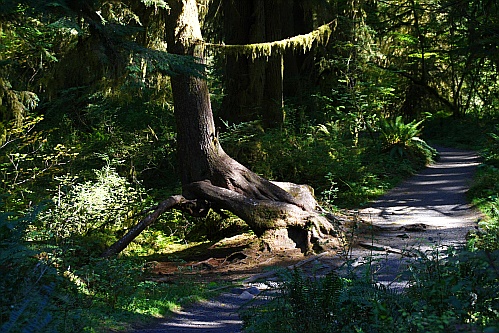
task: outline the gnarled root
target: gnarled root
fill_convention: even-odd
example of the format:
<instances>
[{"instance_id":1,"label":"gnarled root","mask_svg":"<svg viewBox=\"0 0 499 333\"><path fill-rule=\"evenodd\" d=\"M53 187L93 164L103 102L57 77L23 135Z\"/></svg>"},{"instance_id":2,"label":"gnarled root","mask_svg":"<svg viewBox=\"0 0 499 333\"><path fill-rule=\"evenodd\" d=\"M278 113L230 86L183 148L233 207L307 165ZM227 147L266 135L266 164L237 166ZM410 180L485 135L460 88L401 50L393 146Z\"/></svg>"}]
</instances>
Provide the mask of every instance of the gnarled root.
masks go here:
<instances>
[{"instance_id":1,"label":"gnarled root","mask_svg":"<svg viewBox=\"0 0 499 333\"><path fill-rule=\"evenodd\" d=\"M282 250L288 248L300 248L303 253L309 253L322 250L322 245L339 246L339 242L337 238L337 228L335 224L316 210L309 210L290 203L278 201L253 199L237 192L215 186L208 181L202 181L190 184L185 187L190 195L207 200L219 208L229 210L246 222L250 227L262 240L265 248L269 250Z\"/></svg>"},{"instance_id":2,"label":"gnarled root","mask_svg":"<svg viewBox=\"0 0 499 333\"><path fill-rule=\"evenodd\" d=\"M165 200L148 216L141 221L124 236L109 248L102 256L107 257L121 252L127 245L164 212L175 207L195 216L203 216L211 208L222 209L230 211L245 221L261 240L264 249L271 251L298 248L305 254L323 251L326 244L330 247L339 247L337 227L334 222L315 209L317 205L313 196L305 186L288 183L269 183L271 187L282 185L292 196L292 201L297 201L299 205L287 202L268 199L256 199L232 190L216 186L207 180L192 183L184 186L185 197L181 195L173 196Z\"/></svg>"}]
</instances>

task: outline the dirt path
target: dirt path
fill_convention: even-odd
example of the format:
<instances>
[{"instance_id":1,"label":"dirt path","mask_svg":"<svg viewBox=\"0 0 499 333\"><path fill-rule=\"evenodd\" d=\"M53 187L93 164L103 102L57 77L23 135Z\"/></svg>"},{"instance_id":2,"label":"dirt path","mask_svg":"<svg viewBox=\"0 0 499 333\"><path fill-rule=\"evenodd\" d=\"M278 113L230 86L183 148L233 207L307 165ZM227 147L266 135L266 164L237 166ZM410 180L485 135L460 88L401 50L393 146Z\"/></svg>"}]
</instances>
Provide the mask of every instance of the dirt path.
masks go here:
<instances>
[{"instance_id":1,"label":"dirt path","mask_svg":"<svg viewBox=\"0 0 499 333\"><path fill-rule=\"evenodd\" d=\"M466 192L472 179L474 172L479 163L479 157L472 152L446 148L438 148L441 157L439 162L430 166L417 175L404 182L371 205L371 207L360 211L361 216L364 220L369 221L382 230L393 231L388 235L392 236L394 231L403 236L394 243L398 246L413 246L419 243L423 246L432 244L451 245L461 244L468 229L473 226L479 216L466 201ZM382 239L390 245L394 241L389 239ZM421 238L426 240L429 242L421 242ZM420 228L415 227L419 224Z\"/></svg>"},{"instance_id":2,"label":"dirt path","mask_svg":"<svg viewBox=\"0 0 499 333\"><path fill-rule=\"evenodd\" d=\"M475 226L479 215L467 202L465 194L479 162L478 156L473 152L438 147L441 157L439 161L403 183L379 199L368 208L359 211L359 217L366 222L360 225L360 232L355 235L357 244L341 257L336 254L322 256L306 264L314 267L316 273L324 274L341 266L347 257L351 259L351 267L362 267L369 258L378 258L372 266L375 270L378 281L396 289L405 287L404 278L399 276L399 271L412 257L407 255L417 254L417 250L423 252L437 246L458 246L464 244L466 233ZM183 333L198 332L233 333L242 331L242 322L237 313L239 308L257 295L259 291L254 285L249 284L241 288L234 288L214 300L202 302L180 312L173 317L150 328L134 331L140 333Z\"/></svg>"},{"instance_id":3,"label":"dirt path","mask_svg":"<svg viewBox=\"0 0 499 333\"><path fill-rule=\"evenodd\" d=\"M476 169L480 162L479 156L474 152L441 147L437 147L440 154L440 160L413 177L404 182L377 200L369 207L359 211L360 218L369 223L357 240L360 245L352 249L350 258L357 258L355 264L359 265L363 263L366 255L373 255L380 259L376 264L377 280L396 289L405 287L404 277L398 276L399 272L407 262L437 247L441 249L451 246L456 247L464 245L468 231L476 227L481 214L467 203L466 194Z\"/></svg>"}]
</instances>

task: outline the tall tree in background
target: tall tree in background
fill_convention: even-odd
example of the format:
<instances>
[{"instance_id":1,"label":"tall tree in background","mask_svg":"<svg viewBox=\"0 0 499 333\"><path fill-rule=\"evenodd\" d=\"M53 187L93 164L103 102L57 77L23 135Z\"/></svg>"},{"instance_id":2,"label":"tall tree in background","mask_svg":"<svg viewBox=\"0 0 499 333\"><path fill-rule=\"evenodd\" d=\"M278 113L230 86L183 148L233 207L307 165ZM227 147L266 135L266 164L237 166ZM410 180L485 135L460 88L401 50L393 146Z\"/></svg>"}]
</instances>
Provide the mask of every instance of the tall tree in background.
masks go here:
<instances>
[{"instance_id":1,"label":"tall tree in background","mask_svg":"<svg viewBox=\"0 0 499 333\"><path fill-rule=\"evenodd\" d=\"M444 109L456 116L462 116L471 108L484 104L479 99L480 91L484 91L482 84L484 76L479 74L490 73L490 67L497 55L496 32L498 7L496 1L477 1L437 2L432 0L418 1L409 0L391 3L379 2L373 15L378 17L377 24L372 26L378 33L377 43L383 55L382 66L397 73L406 80L406 96L400 111L412 118L423 112L432 112L436 109Z\"/></svg>"},{"instance_id":2,"label":"tall tree in background","mask_svg":"<svg viewBox=\"0 0 499 333\"><path fill-rule=\"evenodd\" d=\"M233 123L261 119L264 127L281 127L285 116L283 108L285 95L299 101L303 92L303 79L307 77L304 73L310 74L311 67L304 68L305 58L300 50L289 50L282 54L273 54L265 58L253 59L234 54L227 54L224 78L226 93L222 105L221 118ZM275 41L306 33L313 29L312 20L312 13L309 7L309 1L255 0L243 0L239 1L222 1L224 27L223 31L225 43L241 45Z\"/></svg>"}]
</instances>

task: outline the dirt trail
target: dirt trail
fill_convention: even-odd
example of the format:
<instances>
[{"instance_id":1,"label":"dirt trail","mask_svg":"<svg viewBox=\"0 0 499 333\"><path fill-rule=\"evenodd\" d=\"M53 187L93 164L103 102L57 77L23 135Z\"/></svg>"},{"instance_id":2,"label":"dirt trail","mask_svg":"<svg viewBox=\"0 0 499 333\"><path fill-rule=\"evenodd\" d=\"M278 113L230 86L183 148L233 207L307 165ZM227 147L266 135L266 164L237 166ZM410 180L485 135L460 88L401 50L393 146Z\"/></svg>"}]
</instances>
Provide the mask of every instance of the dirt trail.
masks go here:
<instances>
[{"instance_id":1,"label":"dirt trail","mask_svg":"<svg viewBox=\"0 0 499 333\"><path fill-rule=\"evenodd\" d=\"M425 251L436 246L458 246L464 244L466 233L475 227L480 216L467 202L465 194L479 162L479 157L475 152L439 147L440 160L380 198L368 208L359 211L359 217L366 223L361 223L356 238L357 244L341 257L336 253L319 257L306 265L313 266L316 274L324 274L332 270L336 270L344 263L347 256L351 261L351 267L361 267L370 258L378 258L373 265L378 281L396 289L405 287L404 277L399 276L400 270L415 253L414 249ZM161 322L153 327L134 331L141 333L183 333L198 332L233 333L242 331L242 322L237 314L238 309L258 294L258 289L253 285L246 285L245 288L234 288L216 299L197 304L177 314L172 318Z\"/></svg>"},{"instance_id":2,"label":"dirt trail","mask_svg":"<svg viewBox=\"0 0 499 333\"><path fill-rule=\"evenodd\" d=\"M447 148L438 148L440 155L440 161L430 166L417 175L404 182L372 204L371 207L360 211L362 219L369 221L382 230L391 231L390 237L394 231L398 231L399 236L395 243L398 246L413 246L419 243L425 246L421 239L426 239L428 244L453 245L462 244L467 230L474 225L479 215L467 202L466 194L476 168L479 163L479 157L473 152ZM390 245L395 240L381 239ZM377 236L383 236L382 232Z\"/></svg>"},{"instance_id":3,"label":"dirt trail","mask_svg":"<svg viewBox=\"0 0 499 333\"><path fill-rule=\"evenodd\" d=\"M366 208L359 211L360 218L368 223L357 240L360 245L352 249L350 257L355 259L354 265L361 265L367 256L373 255L379 259L375 268L378 281L396 289L402 289L406 284L404 278L398 275L401 269L413 258L437 247L441 249L451 246L456 247L464 245L468 231L475 228L481 216L467 201L466 194L480 160L479 156L474 152L442 147L437 147L441 157L438 161L393 189Z\"/></svg>"}]
</instances>

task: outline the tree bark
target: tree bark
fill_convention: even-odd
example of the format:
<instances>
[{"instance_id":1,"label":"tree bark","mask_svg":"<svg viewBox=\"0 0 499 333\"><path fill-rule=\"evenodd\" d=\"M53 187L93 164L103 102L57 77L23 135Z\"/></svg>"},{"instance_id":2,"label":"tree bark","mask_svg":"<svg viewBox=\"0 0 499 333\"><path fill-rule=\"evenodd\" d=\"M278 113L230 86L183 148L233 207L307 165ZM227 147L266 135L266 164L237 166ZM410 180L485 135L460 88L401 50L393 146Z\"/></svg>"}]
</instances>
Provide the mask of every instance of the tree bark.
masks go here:
<instances>
[{"instance_id":1,"label":"tree bark","mask_svg":"<svg viewBox=\"0 0 499 333\"><path fill-rule=\"evenodd\" d=\"M220 113L220 117L225 121L232 123L237 123L250 121L258 119L263 102L264 83L265 71L265 61L261 59L256 59L253 61L247 57L227 54L225 57L225 68L223 77L226 95L224 96ZM225 44L248 44L262 41L265 33L263 11L259 11L253 0L240 0L236 1L222 1L224 16Z\"/></svg>"},{"instance_id":2,"label":"tree bark","mask_svg":"<svg viewBox=\"0 0 499 333\"><path fill-rule=\"evenodd\" d=\"M227 55L224 78L227 93L222 104L221 118L232 123L255 120L261 118L264 128L281 127L284 121L283 102L283 55L277 54L264 59L257 58L253 60L242 56ZM226 30L225 43L230 44L251 44L279 40L287 36L283 36L281 8L288 5L280 0L242 0L240 1L223 1L224 13L224 25Z\"/></svg>"},{"instance_id":3,"label":"tree bark","mask_svg":"<svg viewBox=\"0 0 499 333\"><path fill-rule=\"evenodd\" d=\"M270 128L281 127L284 122L283 82L284 60L282 54L276 54L268 57L265 75L264 94L261 117L264 128ZM269 42L282 39L284 37L282 29L282 24L284 20L281 11L276 9L281 7L282 0L265 0L264 10L265 16L265 41Z\"/></svg>"}]
</instances>

